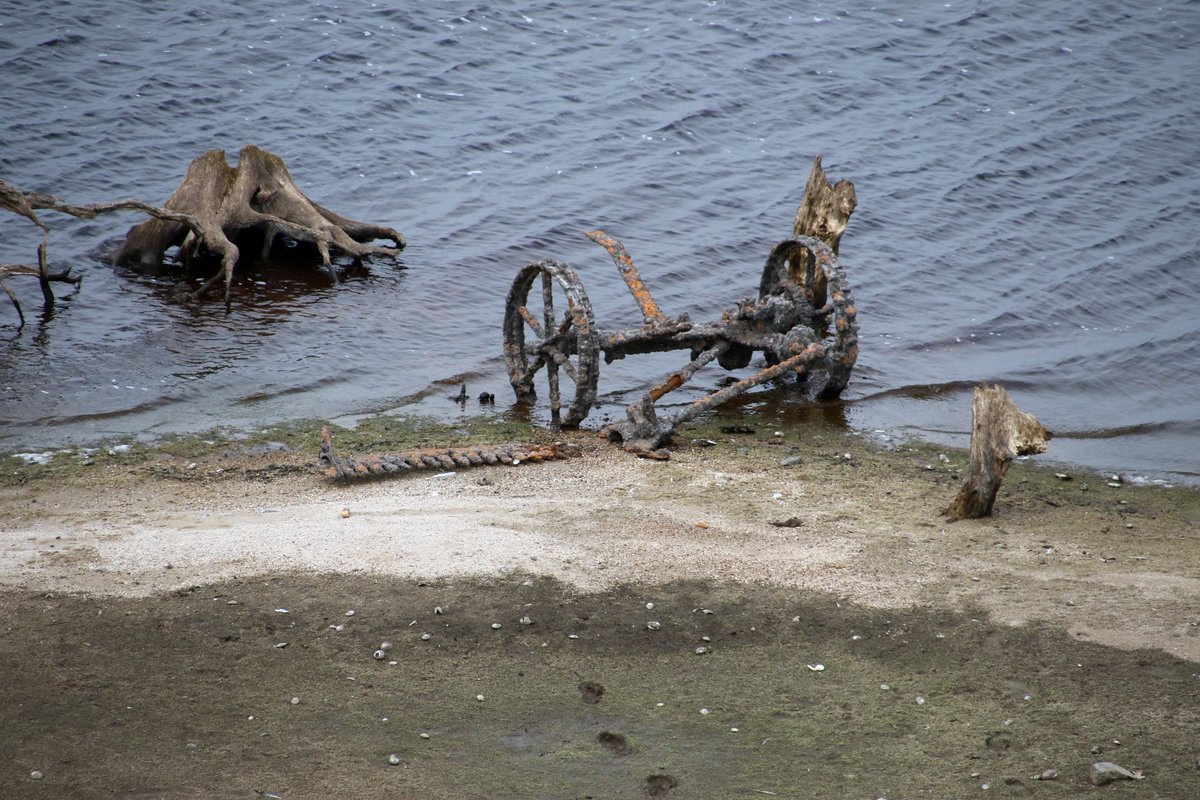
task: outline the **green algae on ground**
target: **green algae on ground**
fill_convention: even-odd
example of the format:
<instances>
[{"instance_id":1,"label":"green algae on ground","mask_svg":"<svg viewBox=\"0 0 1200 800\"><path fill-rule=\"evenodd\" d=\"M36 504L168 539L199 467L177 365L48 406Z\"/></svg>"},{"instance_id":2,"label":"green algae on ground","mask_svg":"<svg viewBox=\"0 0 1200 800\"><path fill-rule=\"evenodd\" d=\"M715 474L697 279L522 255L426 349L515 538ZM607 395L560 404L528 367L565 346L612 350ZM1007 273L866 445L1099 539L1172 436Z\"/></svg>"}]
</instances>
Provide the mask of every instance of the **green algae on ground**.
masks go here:
<instances>
[{"instance_id":1,"label":"green algae on ground","mask_svg":"<svg viewBox=\"0 0 1200 800\"><path fill-rule=\"evenodd\" d=\"M249 431L218 429L187 435L169 435L149 440L126 439L106 441L93 446L52 451L47 464L20 460L14 453L0 453L0 487L44 480L71 483L87 479L90 473L110 467L144 467L160 477L184 480L209 480L224 474L196 467L248 458L275 462L277 469L297 470L315 463L321 428L328 423L321 420L298 420ZM554 433L506 415L474 417L455 423L420 417L403 417L383 414L362 417L353 428L333 426L336 447L341 453L361 455L434 447L450 447L463 444L492 444L508 442L553 442ZM269 469L265 463L256 468Z\"/></svg>"},{"instance_id":2,"label":"green algae on ground","mask_svg":"<svg viewBox=\"0 0 1200 800\"><path fill-rule=\"evenodd\" d=\"M416 581L342 576L280 575L192 588L155 601L4 593L0 600L6 619L18 621L0 641L7 681L0 689L0 742L11 766L0 773L0 795L32 798L153 792L173 796L417 796L425 798L646 797L655 774L675 784L669 797L909 797L1022 796L1034 790L1032 775L1057 768L1059 779L1036 786L1038 797L1071 797L1089 789L1087 768L1099 757L1147 770L1139 798L1184 798L1195 786L1193 733L1200 722L1200 690L1195 665L1157 652L1112 650L1042 628L994 625L978 613L866 609L823 595L745 585L682 583L620 586L600 593L578 593L548 578L516 574L482 581ZM605 687L599 702L588 702L578 687L588 681ZM385 639L394 645L383 661L371 655Z\"/></svg>"}]
</instances>

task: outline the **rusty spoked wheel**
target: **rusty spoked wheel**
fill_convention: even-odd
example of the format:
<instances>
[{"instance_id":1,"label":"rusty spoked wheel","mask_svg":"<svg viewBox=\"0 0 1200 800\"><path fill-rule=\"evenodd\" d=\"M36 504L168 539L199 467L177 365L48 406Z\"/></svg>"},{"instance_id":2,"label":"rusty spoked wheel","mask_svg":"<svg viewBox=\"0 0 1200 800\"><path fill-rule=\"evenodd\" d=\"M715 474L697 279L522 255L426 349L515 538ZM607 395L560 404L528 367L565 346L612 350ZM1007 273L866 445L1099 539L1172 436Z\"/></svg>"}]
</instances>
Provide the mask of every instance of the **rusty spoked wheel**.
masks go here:
<instances>
[{"instance_id":1,"label":"rusty spoked wheel","mask_svg":"<svg viewBox=\"0 0 1200 800\"><path fill-rule=\"evenodd\" d=\"M831 333L832 339L827 346L824 363L828 378L818 397L826 399L837 397L847 384L858 353L858 327L855 304L844 270L837 257L825 243L808 236L800 236L777 244L765 264L760 284L760 296L791 294L804 313L801 323L811 327L816 336L824 338ZM767 352L767 363L777 363L779 359Z\"/></svg>"},{"instance_id":2,"label":"rusty spoked wheel","mask_svg":"<svg viewBox=\"0 0 1200 800\"><path fill-rule=\"evenodd\" d=\"M504 352L511 383L518 401L532 405L538 400L534 384L537 373L545 369L552 425L575 428L586 417L595 401L599 370L599 347L592 307L579 278L565 263L549 260L528 264L518 273L508 293L504 323ZM564 407L562 374L575 386L573 395Z\"/></svg>"}]
</instances>

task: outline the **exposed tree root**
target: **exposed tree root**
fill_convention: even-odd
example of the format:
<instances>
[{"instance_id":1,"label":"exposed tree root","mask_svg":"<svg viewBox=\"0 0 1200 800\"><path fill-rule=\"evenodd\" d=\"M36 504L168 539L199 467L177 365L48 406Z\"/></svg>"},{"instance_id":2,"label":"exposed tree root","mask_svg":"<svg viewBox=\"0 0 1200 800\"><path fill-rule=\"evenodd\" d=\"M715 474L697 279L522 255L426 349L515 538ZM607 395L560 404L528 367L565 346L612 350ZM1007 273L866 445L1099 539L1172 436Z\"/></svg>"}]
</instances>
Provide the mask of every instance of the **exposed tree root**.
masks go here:
<instances>
[{"instance_id":1,"label":"exposed tree root","mask_svg":"<svg viewBox=\"0 0 1200 800\"><path fill-rule=\"evenodd\" d=\"M0 206L28 219L42 229L43 236L37 250L37 266L0 263L0 288L8 295L24 324L24 317L18 301L3 279L12 276L36 275L40 281L45 308L52 309L55 301L50 281L78 282L66 273L51 273L46 263L50 229L35 210L50 210L85 219L116 211L135 210L149 215L153 218L131 228L113 258L113 263L160 266L168 248L179 246L181 259L187 264L202 251L219 257L221 269L194 294L197 298L222 277L225 283L225 300L228 307L233 271L241 253L235 242L244 232L255 231L261 235L264 257L280 234L315 246L324 267L336 279L330 254L338 251L356 258L372 255L395 256L405 245L404 237L394 229L350 219L312 202L294 183L281 157L250 144L241 149L237 168L229 167L223 150L212 150L193 160L184 179L162 208L136 199L74 206L54 196L24 193L0 179ZM391 247L369 244L375 240L392 240Z\"/></svg>"}]
</instances>

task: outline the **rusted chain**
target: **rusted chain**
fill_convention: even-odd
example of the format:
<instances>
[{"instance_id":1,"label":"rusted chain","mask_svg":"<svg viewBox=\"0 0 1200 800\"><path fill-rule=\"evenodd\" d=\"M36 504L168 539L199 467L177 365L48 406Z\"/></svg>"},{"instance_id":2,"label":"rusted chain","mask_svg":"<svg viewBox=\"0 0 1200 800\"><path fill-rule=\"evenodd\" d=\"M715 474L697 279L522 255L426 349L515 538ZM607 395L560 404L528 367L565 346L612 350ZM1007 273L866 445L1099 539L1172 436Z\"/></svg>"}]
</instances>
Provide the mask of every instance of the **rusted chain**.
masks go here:
<instances>
[{"instance_id":1,"label":"rusted chain","mask_svg":"<svg viewBox=\"0 0 1200 800\"><path fill-rule=\"evenodd\" d=\"M420 449L398 454L375 454L359 458L340 457L334 454L331 429L326 425L322 431L317 465L327 478L348 479L378 477L417 470L453 470L488 465L515 465L523 463L567 458L582 455L579 446L561 443L548 444L516 443L493 445L474 445L456 448Z\"/></svg>"}]
</instances>

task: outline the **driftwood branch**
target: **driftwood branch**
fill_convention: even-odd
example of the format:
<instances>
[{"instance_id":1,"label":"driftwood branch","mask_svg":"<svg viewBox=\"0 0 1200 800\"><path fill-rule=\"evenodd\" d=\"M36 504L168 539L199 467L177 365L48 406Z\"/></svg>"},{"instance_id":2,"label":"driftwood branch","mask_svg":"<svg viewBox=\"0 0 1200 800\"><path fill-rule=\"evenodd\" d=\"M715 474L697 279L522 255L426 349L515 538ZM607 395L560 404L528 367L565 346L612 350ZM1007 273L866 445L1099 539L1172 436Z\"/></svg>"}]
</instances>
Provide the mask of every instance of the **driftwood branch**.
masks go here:
<instances>
[{"instance_id":1,"label":"driftwood branch","mask_svg":"<svg viewBox=\"0 0 1200 800\"><path fill-rule=\"evenodd\" d=\"M969 473L963 486L952 504L943 512L951 521L990 516L1002 481L1016 455L1027 455L1045 452L1051 434L1033 416L1018 409L1002 387L976 387L973 398Z\"/></svg>"}]
</instances>

